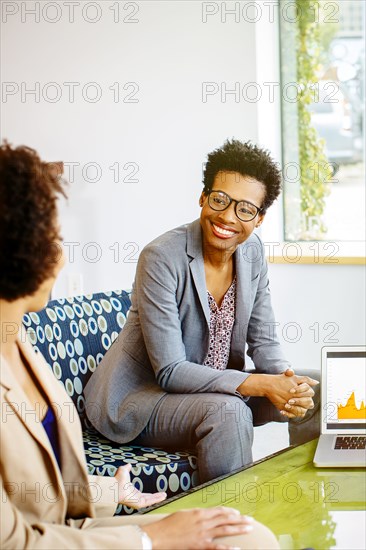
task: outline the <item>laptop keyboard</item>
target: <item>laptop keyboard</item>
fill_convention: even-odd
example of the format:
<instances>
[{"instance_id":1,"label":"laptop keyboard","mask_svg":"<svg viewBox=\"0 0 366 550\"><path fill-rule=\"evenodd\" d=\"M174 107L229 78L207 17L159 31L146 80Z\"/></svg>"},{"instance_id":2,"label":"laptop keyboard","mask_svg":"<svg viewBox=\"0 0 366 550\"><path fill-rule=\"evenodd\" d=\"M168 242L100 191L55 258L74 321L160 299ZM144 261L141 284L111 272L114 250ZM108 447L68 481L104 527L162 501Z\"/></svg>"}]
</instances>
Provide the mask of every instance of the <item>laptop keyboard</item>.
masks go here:
<instances>
[{"instance_id":1,"label":"laptop keyboard","mask_svg":"<svg viewBox=\"0 0 366 550\"><path fill-rule=\"evenodd\" d=\"M359 450L366 449L366 436L340 436L336 438L335 447L333 447L337 450L352 450L354 449Z\"/></svg>"}]
</instances>

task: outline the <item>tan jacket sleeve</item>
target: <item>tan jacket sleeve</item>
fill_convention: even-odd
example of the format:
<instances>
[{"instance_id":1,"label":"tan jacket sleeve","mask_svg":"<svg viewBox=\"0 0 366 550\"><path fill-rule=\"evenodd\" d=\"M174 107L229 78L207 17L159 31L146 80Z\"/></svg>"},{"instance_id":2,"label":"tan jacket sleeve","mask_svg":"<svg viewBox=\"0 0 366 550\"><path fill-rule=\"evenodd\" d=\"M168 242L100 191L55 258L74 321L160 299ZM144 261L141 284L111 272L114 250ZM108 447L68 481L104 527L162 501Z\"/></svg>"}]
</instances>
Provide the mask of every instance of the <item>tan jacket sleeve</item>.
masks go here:
<instances>
[{"instance_id":1,"label":"tan jacket sleeve","mask_svg":"<svg viewBox=\"0 0 366 550\"><path fill-rule=\"evenodd\" d=\"M112 517L118 504L118 482L112 477L108 476L88 475L88 479L93 503L95 508L95 513L98 518L108 517Z\"/></svg>"},{"instance_id":2,"label":"tan jacket sleeve","mask_svg":"<svg viewBox=\"0 0 366 550\"><path fill-rule=\"evenodd\" d=\"M29 523L18 509L11 503L1 479L0 546L2 550L12 550L16 548L42 550L56 550L65 548L82 549L114 549L129 550L142 549L141 535L137 527L130 525L121 525L122 521L126 522L126 518L115 517L106 519L89 519L78 522L74 521L69 525L59 525L37 521L33 524ZM93 527L93 523L97 523L97 527ZM102 527L105 520L106 526Z\"/></svg>"}]
</instances>

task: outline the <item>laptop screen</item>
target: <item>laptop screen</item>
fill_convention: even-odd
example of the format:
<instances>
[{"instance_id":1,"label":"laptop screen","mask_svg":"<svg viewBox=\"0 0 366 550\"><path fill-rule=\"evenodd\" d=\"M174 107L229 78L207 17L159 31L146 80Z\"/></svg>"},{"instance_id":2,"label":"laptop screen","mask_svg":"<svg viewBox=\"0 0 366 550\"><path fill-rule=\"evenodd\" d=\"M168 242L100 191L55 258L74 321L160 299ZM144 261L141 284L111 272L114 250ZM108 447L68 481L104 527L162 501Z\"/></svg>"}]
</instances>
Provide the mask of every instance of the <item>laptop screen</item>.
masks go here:
<instances>
[{"instance_id":1,"label":"laptop screen","mask_svg":"<svg viewBox=\"0 0 366 550\"><path fill-rule=\"evenodd\" d=\"M347 431L362 430L366 429L366 349L341 350L341 349L334 348L326 350L325 364L325 376L322 377L325 384L323 391L326 397L323 401L323 418L325 426L327 430L334 430L338 432Z\"/></svg>"}]
</instances>

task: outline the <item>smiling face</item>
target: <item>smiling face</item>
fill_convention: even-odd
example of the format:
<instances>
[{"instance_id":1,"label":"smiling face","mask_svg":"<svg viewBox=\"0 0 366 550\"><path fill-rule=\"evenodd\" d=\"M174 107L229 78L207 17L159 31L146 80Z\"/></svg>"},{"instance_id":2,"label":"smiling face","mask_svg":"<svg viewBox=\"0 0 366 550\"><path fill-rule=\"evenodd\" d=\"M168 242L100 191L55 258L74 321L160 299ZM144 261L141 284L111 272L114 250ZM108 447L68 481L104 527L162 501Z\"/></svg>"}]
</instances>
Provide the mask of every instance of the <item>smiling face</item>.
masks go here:
<instances>
[{"instance_id":1,"label":"smiling face","mask_svg":"<svg viewBox=\"0 0 366 550\"><path fill-rule=\"evenodd\" d=\"M235 211L235 203L231 203L229 207L222 211L213 210L208 203L208 196L202 193L200 199L200 204L202 207L200 219L203 235L203 248L204 252L225 251L230 256L235 252L236 248L248 238L256 227L260 225L264 217L263 213L258 214L253 220L244 222L237 217ZM224 192L236 201L246 200L261 209L265 196L265 189L262 183L251 177L242 175L236 172L219 172L216 176L213 185L212 190L219 190Z\"/></svg>"}]
</instances>

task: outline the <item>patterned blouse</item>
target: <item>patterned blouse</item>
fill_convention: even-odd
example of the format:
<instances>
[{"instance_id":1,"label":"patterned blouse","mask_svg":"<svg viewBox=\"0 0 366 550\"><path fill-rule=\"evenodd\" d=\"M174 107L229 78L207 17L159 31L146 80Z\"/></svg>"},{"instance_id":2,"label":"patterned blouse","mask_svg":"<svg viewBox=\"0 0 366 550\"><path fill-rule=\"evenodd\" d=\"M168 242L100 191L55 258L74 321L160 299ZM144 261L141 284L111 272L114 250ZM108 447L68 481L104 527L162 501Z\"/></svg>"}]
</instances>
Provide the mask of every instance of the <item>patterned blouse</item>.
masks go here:
<instances>
[{"instance_id":1,"label":"patterned blouse","mask_svg":"<svg viewBox=\"0 0 366 550\"><path fill-rule=\"evenodd\" d=\"M235 318L236 296L236 276L224 297L221 306L219 307L210 292L207 291L210 314L209 337L209 349L203 364L212 368L219 370L225 370L229 360L232 330Z\"/></svg>"}]
</instances>

